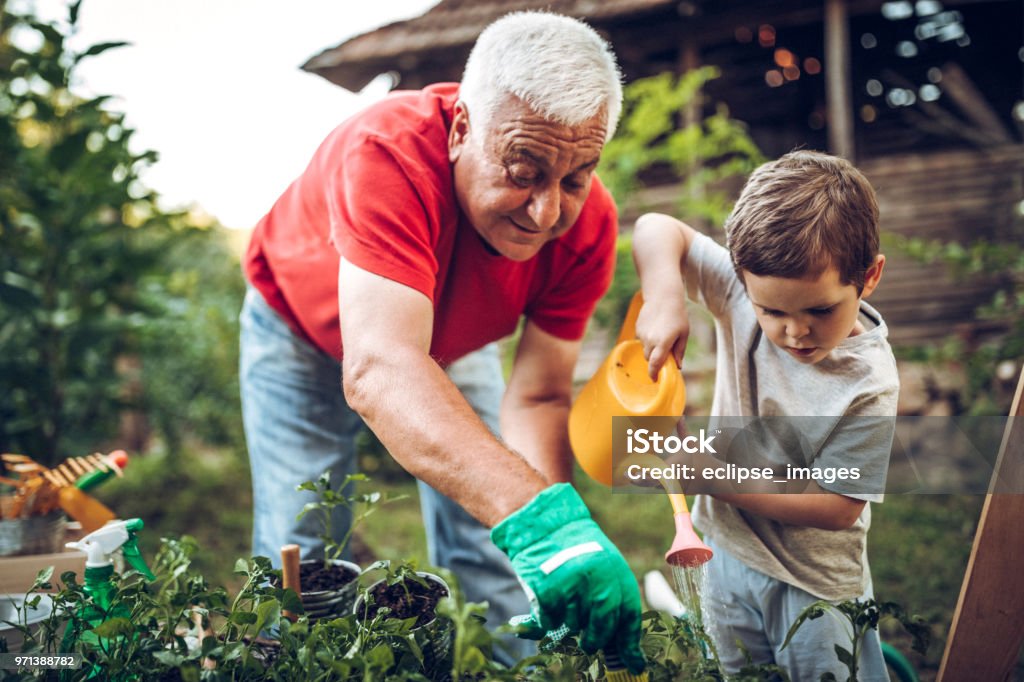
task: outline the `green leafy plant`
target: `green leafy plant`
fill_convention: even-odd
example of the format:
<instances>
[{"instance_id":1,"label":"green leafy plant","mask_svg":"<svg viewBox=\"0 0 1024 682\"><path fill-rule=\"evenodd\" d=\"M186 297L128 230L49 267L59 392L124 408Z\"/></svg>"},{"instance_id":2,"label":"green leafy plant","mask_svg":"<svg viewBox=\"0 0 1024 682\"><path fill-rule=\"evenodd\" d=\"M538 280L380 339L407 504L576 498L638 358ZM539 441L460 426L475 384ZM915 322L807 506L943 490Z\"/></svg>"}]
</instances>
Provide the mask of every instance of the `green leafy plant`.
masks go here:
<instances>
[{"instance_id":1,"label":"green leafy plant","mask_svg":"<svg viewBox=\"0 0 1024 682\"><path fill-rule=\"evenodd\" d=\"M322 531L320 537L325 547L325 559L327 563L341 558L354 532L363 520L375 512L378 507L404 498L404 496L386 497L375 491L363 493L354 492L356 484L370 481L365 474L349 474L337 488L332 487L330 480L330 472L326 471L315 481L308 481L298 485L298 490L312 492L317 495L317 500L304 505L298 516L299 520L311 512L320 516ZM340 539L335 537L334 530L338 510L342 510L349 520L347 531Z\"/></svg>"},{"instance_id":2,"label":"green leafy plant","mask_svg":"<svg viewBox=\"0 0 1024 682\"><path fill-rule=\"evenodd\" d=\"M216 294L204 289L202 301L182 306L201 287L189 285L188 273L197 271L196 254L213 250L215 229L197 229L189 214L161 210L157 194L143 185L139 174L158 158L153 151L132 151L133 130L126 125L124 115L111 109L111 97L81 98L71 88L81 63L125 43L99 43L76 52L66 39L75 33L81 2L72 2L65 22L49 23L9 10L9 3L0 4L0 450L27 453L46 464L114 439L124 410L149 409L172 443L189 429L241 442L235 418L207 419L221 409L238 411L237 391L224 375L238 364L232 356L237 342L223 343L232 332L230 318L212 320L209 315L240 305L242 284L237 268L230 273L231 284ZM140 364L149 386L140 386L134 369ZM191 251L191 263L182 262L182 251ZM226 332L218 336L201 334L219 328ZM210 305L219 295L223 305Z\"/></svg>"},{"instance_id":3,"label":"green leafy plant","mask_svg":"<svg viewBox=\"0 0 1024 682\"><path fill-rule=\"evenodd\" d=\"M138 372L123 378L138 382L135 408L161 439L168 456L180 463L183 449L198 440L205 445L224 445L240 450L244 448L238 380L239 350L238 342L239 330L238 314L244 297L245 285L238 259L229 246L225 229L212 223L181 228L162 256L151 290L160 297L154 304L162 313L139 327L137 335Z\"/></svg>"},{"instance_id":4,"label":"green leafy plant","mask_svg":"<svg viewBox=\"0 0 1024 682\"><path fill-rule=\"evenodd\" d=\"M678 207L683 219L705 219L713 225L721 225L732 208L728 180L744 177L763 161L763 157L742 123L730 118L728 110L723 104L715 104L713 113L705 115L702 91L706 83L720 75L715 67L705 66L680 75L666 73L634 81L624 88L623 116L615 137L605 146L600 167L600 174L622 208L634 204L637 190L645 184L645 176L660 183L673 179L679 182ZM687 117L688 110L698 115Z\"/></svg>"},{"instance_id":5,"label":"green leafy plant","mask_svg":"<svg viewBox=\"0 0 1024 682\"><path fill-rule=\"evenodd\" d=\"M834 650L840 662L847 667L849 674L846 682L855 682L859 679L858 670L864 637L871 630L877 630L880 621L887 618L893 618L902 625L913 638L913 649L922 654L926 652L930 642L930 630L921 617L909 617L898 604L891 602L880 602L874 599L862 600L846 600L837 604L822 600L814 603L805 608L791 626L783 643L783 648L789 645L796 633L805 622L829 615L848 624L850 628L849 649L839 643L834 643ZM833 674L827 673L822 676L822 680L836 680Z\"/></svg>"},{"instance_id":6,"label":"green leafy plant","mask_svg":"<svg viewBox=\"0 0 1024 682\"><path fill-rule=\"evenodd\" d=\"M642 211L640 190L647 185L669 185L676 189L675 212L681 219L712 227L721 227L729 213L740 182L765 159L741 122L731 119L725 105L715 104L711 115L704 115L705 104L702 91L707 82L719 76L716 68L707 66L679 75L666 73L632 82L624 88L623 114L616 134L603 151L599 174L612 193L623 215ZM596 323L606 329L616 328L624 317L631 298L640 285L632 262L630 229L625 225L617 244L616 268L610 289L597 306L594 317ZM701 116L687 116L688 111Z\"/></svg>"},{"instance_id":7,"label":"green leafy plant","mask_svg":"<svg viewBox=\"0 0 1024 682\"><path fill-rule=\"evenodd\" d=\"M110 619L91 631L106 642L100 647L87 645L80 636L92 626L79 615L89 599L73 572L61 575L51 614L33 630L24 621L15 625L24 636L23 653L82 653L82 667L64 672L65 680L87 680L98 671L105 680L170 679L193 680L423 680L427 679L592 682L606 678L608 667L603 653L585 654L574 637L542 642L540 652L507 668L493 658L499 643L483 621L485 605L466 602L453 575L438 571L449 587L449 595L437 604L436 628L417 627L415 618L395 618L384 610L369 618L353 614L313 622L303 615L294 623L283 617L282 611L302 611L297 594L274 586L266 578L279 575L265 558L239 559L234 566L242 585L233 595L221 587L212 587L193 567L192 557L197 548L192 538L164 539L152 565L157 580L149 583L132 571L118 578L118 592L110 609L124 609L130 616ZM653 611L642 614L642 648L647 658L649 679L653 682L676 680L721 680L723 676L698 629L689 621ZM787 641L805 621L831 613L850 622L860 637L884 618L895 617L916 637L925 637L926 630L894 604L870 601L833 605L823 601L805 610L790 631ZM419 580L414 564L394 560L376 567L386 570L387 581ZM779 667L750 664L731 680L785 679ZM39 591L53 588L52 569L41 572L27 598L29 605L45 598ZM859 645L852 641L850 647L836 646L841 660L855 662ZM440 637L451 636L451 648L440 657L435 642ZM10 680L33 680L33 673L7 671ZM261 639L258 634L275 630L276 640ZM0 638L0 651L6 651L6 641Z\"/></svg>"}]
</instances>

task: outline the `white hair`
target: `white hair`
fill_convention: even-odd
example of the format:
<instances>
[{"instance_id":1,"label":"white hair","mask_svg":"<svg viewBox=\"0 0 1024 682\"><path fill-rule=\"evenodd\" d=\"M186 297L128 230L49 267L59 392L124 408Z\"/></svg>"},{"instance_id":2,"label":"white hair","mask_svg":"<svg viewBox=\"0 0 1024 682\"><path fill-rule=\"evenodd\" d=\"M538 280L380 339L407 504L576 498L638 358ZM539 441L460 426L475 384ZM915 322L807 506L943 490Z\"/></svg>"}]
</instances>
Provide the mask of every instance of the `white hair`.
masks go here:
<instances>
[{"instance_id":1,"label":"white hair","mask_svg":"<svg viewBox=\"0 0 1024 682\"><path fill-rule=\"evenodd\" d=\"M545 119L569 126L576 126L604 113L607 127L606 139L610 139L615 131L622 105L621 74L610 46L587 24L569 17L546 12L513 12L490 24L479 36L467 61L460 89L460 98L472 116L476 114L485 126L507 95L519 98Z\"/></svg>"}]
</instances>

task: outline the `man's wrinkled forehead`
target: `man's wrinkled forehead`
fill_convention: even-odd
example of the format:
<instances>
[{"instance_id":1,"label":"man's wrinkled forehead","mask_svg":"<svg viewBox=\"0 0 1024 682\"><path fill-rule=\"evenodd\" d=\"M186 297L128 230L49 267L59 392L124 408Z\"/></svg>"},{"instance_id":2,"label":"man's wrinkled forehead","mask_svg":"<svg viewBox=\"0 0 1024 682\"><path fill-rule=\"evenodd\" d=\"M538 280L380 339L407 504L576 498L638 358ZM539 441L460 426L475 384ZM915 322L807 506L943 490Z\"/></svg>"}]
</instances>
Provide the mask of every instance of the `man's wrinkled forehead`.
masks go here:
<instances>
[{"instance_id":1,"label":"man's wrinkled forehead","mask_svg":"<svg viewBox=\"0 0 1024 682\"><path fill-rule=\"evenodd\" d=\"M496 111L485 132L484 146L501 157L519 156L543 165L552 165L566 161L574 168L597 163L604 147L606 126L602 120L593 119L575 126L571 126L546 119L521 102L515 101Z\"/></svg>"}]
</instances>

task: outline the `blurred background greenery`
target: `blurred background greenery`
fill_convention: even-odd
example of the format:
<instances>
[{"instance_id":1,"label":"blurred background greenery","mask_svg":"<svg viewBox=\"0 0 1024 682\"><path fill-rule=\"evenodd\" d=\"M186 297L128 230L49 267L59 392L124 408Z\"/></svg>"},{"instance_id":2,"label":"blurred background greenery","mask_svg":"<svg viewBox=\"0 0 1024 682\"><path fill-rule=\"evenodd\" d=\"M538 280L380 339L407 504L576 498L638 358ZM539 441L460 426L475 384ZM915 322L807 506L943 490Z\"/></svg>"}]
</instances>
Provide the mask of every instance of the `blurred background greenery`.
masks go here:
<instances>
[{"instance_id":1,"label":"blurred background greenery","mask_svg":"<svg viewBox=\"0 0 1024 682\"><path fill-rule=\"evenodd\" d=\"M202 547L196 562L215 583L234 586L234 558L249 554L251 497L237 386L237 316L244 290L236 236L200 213L161 211L156 193L139 182L139 172L156 158L154 153L133 154L128 147L133 133L103 97L83 101L68 90L77 63L118 45L106 43L75 54L55 27L9 13L0 1L0 247L0 451L24 453L50 465L68 456L121 447L133 456L127 475L96 494L123 517L138 516L147 522L143 551L155 551L159 535L194 535ZM697 99L714 70L702 69L679 78L657 77L629 85L621 133L609 145L600 171L624 207L645 177L668 171L689 177L679 210L718 226L729 208L729 190L763 159L741 125L719 107L717 115L680 127L678 114ZM898 602L931 622L937 641L920 666L935 673L956 601L982 502L980 496L893 496L876 508L869 542L877 597ZM361 464L372 480L367 487L406 497L370 517L353 544L356 557L364 565L376 558L411 558L426 562L415 484L369 436L362 442ZM656 496L611 495L580 473L576 480L598 521L625 553L637 575L664 567L663 554L671 542L674 527L668 502ZM957 389L960 410L1004 414L1009 400L985 390L1000 360L1021 357L1024 323L1019 320L985 352L972 357L968 381ZM922 257L983 271L999 258L1002 268L1024 272L1020 247L994 244L956 249L908 243ZM626 234L620 240L617 278L595 317L596 330L616 328L636 284ZM929 363L955 362L962 350L953 345L939 349L908 349L907 356ZM1020 312L1019 278L993 304L998 314ZM10 40L11 32L28 28L44 36L40 48L26 52ZM706 347L687 352L689 358L712 352ZM690 409L708 408L692 397Z\"/></svg>"}]
</instances>

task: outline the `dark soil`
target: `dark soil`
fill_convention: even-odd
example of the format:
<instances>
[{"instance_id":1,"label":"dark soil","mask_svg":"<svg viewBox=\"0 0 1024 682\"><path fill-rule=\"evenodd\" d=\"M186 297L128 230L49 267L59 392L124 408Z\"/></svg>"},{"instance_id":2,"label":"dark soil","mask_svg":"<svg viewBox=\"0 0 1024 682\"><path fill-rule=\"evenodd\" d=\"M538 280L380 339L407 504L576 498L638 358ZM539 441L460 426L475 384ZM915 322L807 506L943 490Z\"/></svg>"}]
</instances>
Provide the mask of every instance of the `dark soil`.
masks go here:
<instances>
[{"instance_id":1,"label":"dark soil","mask_svg":"<svg viewBox=\"0 0 1024 682\"><path fill-rule=\"evenodd\" d=\"M354 570L343 565L331 564L325 565L324 561L318 560L303 560L300 564L299 571L300 583L302 592L306 593L330 590L337 590L354 580L358 577L358 573ZM272 578L271 583L276 587L280 586L281 582L279 578Z\"/></svg>"},{"instance_id":2,"label":"dark soil","mask_svg":"<svg viewBox=\"0 0 1024 682\"><path fill-rule=\"evenodd\" d=\"M326 565L319 560L300 563L300 585L303 593L339 589L358 577L358 573L347 566L334 564Z\"/></svg>"},{"instance_id":3,"label":"dark soil","mask_svg":"<svg viewBox=\"0 0 1024 682\"><path fill-rule=\"evenodd\" d=\"M391 609L386 617L401 619L416 617L415 627L426 625L435 619L435 609L439 601L449 595L446 588L433 580L426 580L426 586L412 580L390 586L383 582L372 589L371 596L371 603L367 605L365 614L368 619L374 618L380 609L385 607Z\"/></svg>"}]
</instances>

